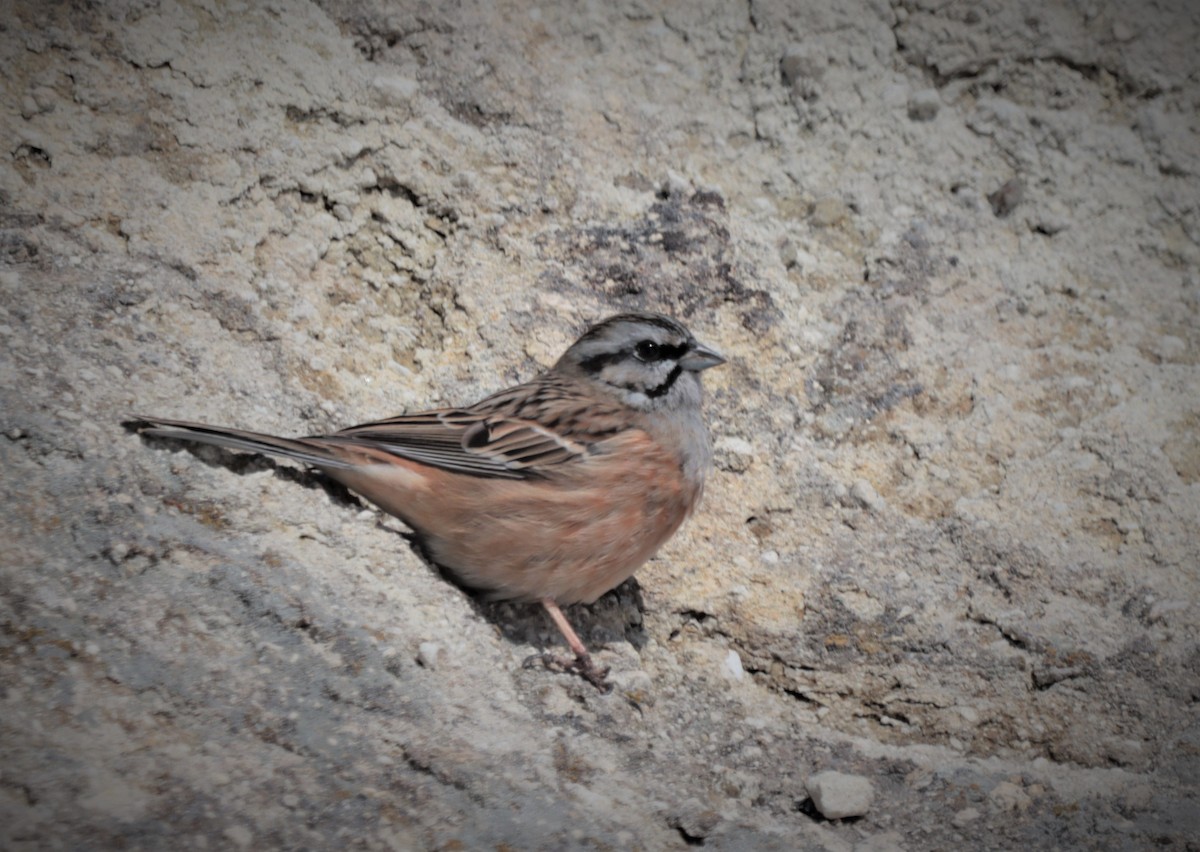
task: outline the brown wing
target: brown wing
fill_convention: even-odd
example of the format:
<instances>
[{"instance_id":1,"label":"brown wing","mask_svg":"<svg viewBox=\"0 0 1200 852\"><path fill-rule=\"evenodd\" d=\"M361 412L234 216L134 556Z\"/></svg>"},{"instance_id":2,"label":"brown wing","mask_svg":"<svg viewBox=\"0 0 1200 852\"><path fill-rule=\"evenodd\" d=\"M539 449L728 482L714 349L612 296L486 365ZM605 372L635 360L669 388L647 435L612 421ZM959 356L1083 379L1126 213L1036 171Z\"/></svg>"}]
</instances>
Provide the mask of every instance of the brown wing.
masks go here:
<instances>
[{"instance_id":1,"label":"brown wing","mask_svg":"<svg viewBox=\"0 0 1200 852\"><path fill-rule=\"evenodd\" d=\"M552 475L556 468L586 458L596 443L621 431L620 406L587 397L573 381L547 373L532 382L506 390L467 408L437 410L401 416L349 428L320 439L335 445L368 447L402 458L453 472L485 477L523 479Z\"/></svg>"}]
</instances>

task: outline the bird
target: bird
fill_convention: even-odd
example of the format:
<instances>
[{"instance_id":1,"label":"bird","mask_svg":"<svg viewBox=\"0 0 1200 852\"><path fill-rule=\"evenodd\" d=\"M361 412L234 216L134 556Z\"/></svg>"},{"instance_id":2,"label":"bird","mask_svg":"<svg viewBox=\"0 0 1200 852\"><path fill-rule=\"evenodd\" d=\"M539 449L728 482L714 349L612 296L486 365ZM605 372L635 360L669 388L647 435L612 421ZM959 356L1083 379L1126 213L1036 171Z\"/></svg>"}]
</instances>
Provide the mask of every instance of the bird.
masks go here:
<instances>
[{"instance_id":1,"label":"bird","mask_svg":"<svg viewBox=\"0 0 1200 852\"><path fill-rule=\"evenodd\" d=\"M562 606L591 603L626 580L670 538L698 506L712 459L711 439L702 412L702 372L726 362L718 351L701 343L679 321L659 313L641 312L614 315L589 327L552 366L525 383L499 391L471 405L404 414L324 434L291 438L182 420L136 415L140 434L281 457L312 466L408 525L424 555L459 585L490 600L540 603L574 654L573 659L541 654L548 666L569 670L606 692L608 670L598 667L563 613Z\"/></svg>"}]
</instances>

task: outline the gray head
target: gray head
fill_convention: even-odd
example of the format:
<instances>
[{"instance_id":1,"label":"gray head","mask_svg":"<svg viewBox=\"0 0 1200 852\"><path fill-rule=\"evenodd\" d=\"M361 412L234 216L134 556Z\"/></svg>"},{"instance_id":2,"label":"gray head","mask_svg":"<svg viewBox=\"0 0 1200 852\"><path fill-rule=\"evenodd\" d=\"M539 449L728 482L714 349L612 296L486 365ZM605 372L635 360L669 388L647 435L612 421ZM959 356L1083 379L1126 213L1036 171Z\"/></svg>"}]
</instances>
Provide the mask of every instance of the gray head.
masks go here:
<instances>
[{"instance_id":1,"label":"gray head","mask_svg":"<svg viewBox=\"0 0 1200 852\"><path fill-rule=\"evenodd\" d=\"M611 317L592 327L566 351L554 367L558 372L583 377L600 383L628 405L644 410L669 409L687 406L698 407L701 401L700 371L725 363L724 358L714 350L698 342L683 325L664 315L652 313L630 313Z\"/></svg>"}]
</instances>

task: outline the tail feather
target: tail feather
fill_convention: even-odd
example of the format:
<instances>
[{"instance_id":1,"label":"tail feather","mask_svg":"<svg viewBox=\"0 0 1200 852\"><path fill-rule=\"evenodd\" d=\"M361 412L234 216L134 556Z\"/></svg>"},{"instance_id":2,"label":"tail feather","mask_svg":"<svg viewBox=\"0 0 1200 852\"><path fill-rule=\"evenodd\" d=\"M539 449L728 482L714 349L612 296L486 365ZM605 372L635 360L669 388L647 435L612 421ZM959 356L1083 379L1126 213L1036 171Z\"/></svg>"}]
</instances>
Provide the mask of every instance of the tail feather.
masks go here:
<instances>
[{"instance_id":1,"label":"tail feather","mask_svg":"<svg viewBox=\"0 0 1200 852\"><path fill-rule=\"evenodd\" d=\"M149 416L136 415L135 419L148 425L138 430L141 434L211 445L231 449L277 456L296 460L322 468L348 469L354 467L351 462L334 454L334 450L318 438L286 438L244 430L212 426L195 422L166 419Z\"/></svg>"}]
</instances>

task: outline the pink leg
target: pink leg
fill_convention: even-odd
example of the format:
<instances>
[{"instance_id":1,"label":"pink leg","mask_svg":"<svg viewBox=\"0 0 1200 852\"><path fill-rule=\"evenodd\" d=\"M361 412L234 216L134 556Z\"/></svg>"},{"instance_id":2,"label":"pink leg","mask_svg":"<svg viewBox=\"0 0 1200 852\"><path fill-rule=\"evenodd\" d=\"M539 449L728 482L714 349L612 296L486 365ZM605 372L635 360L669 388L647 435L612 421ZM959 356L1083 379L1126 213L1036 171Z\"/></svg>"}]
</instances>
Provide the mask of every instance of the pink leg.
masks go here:
<instances>
[{"instance_id":1,"label":"pink leg","mask_svg":"<svg viewBox=\"0 0 1200 852\"><path fill-rule=\"evenodd\" d=\"M566 640L573 653L578 657L585 658L589 656L588 651L573 629L555 601L549 598L544 598L540 601L549 614L555 625Z\"/></svg>"},{"instance_id":2,"label":"pink leg","mask_svg":"<svg viewBox=\"0 0 1200 852\"><path fill-rule=\"evenodd\" d=\"M586 647L572 628L556 602L549 598L542 598L541 603L564 638L575 656L574 662L563 667L578 671L583 677L602 691L607 692L612 688L606 679L608 669L600 669L595 666ZM543 659L550 663L551 655L545 655ZM561 660L557 665L562 665Z\"/></svg>"}]
</instances>

